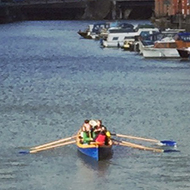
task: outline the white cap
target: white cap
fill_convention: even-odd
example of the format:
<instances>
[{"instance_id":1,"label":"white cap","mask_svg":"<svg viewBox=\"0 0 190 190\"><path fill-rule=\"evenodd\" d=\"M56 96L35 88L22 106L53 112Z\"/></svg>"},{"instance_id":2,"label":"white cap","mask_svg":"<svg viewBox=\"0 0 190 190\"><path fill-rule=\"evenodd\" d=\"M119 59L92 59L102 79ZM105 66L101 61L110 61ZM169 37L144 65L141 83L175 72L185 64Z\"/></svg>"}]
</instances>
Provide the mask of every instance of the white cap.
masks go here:
<instances>
[{"instance_id":1,"label":"white cap","mask_svg":"<svg viewBox=\"0 0 190 190\"><path fill-rule=\"evenodd\" d=\"M90 120L89 123L92 127L95 127L97 124L98 123L94 120Z\"/></svg>"}]
</instances>

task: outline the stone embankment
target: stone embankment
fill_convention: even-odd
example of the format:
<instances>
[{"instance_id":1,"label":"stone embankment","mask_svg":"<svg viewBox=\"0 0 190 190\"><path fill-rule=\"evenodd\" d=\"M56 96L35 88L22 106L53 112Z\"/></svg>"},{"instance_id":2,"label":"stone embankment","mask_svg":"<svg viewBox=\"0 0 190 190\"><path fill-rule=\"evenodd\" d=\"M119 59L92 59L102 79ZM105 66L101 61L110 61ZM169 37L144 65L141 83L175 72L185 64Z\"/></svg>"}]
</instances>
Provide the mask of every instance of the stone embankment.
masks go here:
<instances>
[{"instance_id":1,"label":"stone embankment","mask_svg":"<svg viewBox=\"0 0 190 190\"><path fill-rule=\"evenodd\" d=\"M164 17L160 18L156 18L152 17L151 20L152 23L156 26L161 29L165 29L169 28L176 29L184 29L188 32L190 32L190 16L186 16L185 18L181 15L175 15L177 16Z\"/></svg>"}]
</instances>

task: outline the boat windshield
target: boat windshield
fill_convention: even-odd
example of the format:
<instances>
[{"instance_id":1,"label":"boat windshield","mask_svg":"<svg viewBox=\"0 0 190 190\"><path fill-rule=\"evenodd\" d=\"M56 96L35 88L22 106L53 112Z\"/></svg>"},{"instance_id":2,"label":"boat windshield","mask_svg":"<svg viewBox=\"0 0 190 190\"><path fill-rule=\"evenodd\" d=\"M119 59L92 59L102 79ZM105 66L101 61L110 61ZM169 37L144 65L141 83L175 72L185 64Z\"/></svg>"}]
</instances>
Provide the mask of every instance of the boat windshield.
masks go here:
<instances>
[{"instance_id":1,"label":"boat windshield","mask_svg":"<svg viewBox=\"0 0 190 190\"><path fill-rule=\"evenodd\" d=\"M177 40L181 40L185 42L190 42L190 33L186 32L187 33L179 33L178 36Z\"/></svg>"},{"instance_id":2,"label":"boat windshield","mask_svg":"<svg viewBox=\"0 0 190 190\"><path fill-rule=\"evenodd\" d=\"M92 32L97 33L101 31L103 29L108 29L110 27L110 23L106 23L108 22L104 23L98 23L93 25Z\"/></svg>"}]
</instances>

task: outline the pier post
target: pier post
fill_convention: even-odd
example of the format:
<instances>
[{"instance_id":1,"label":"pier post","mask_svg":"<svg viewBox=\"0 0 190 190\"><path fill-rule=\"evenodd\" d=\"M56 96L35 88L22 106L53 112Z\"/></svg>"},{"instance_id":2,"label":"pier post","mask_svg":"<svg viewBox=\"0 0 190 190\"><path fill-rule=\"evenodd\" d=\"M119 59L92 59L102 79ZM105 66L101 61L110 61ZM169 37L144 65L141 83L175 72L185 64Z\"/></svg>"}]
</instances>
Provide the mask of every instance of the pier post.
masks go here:
<instances>
[{"instance_id":1,"label":"pier post","mask_svg":"<svg viewBox=\"0 0 190 190\"><path fill-rule=\"evenodd\" d=\"M112 1L112 11L111 9L112 15L112 19L115 20L116 18L116 1Z\"/></svg>"},{"instance_id":2,"label":"pier post","mask_svg":"<svg viewBox=\"0 0 190 190\"><path fill-rule=\"evenodd\" d=\"M132 10L133 9L126 9L124 12L124 19L128 19L129 16Z\"/></svg>"}]
</instances>

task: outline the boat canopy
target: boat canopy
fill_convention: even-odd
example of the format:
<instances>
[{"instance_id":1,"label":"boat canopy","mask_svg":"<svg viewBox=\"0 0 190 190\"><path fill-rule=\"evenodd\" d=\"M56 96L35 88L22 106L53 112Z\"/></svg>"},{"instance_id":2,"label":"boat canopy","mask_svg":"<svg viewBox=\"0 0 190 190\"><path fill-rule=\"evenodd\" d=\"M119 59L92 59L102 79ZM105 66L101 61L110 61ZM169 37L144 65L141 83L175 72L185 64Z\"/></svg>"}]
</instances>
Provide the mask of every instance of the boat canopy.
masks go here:
<instances>
[{"instance_id":1,"label":"boat canopy","mask_svg":"<svg viewBox=\"0 0 190 190\"><path fill-rule=\"evenodd\" d=\"M177 40L181 40L185 42L190 42L190 32L181 32L183 33L178 33L177 37L178 35Z\"/></svg>"}]
</instances>

